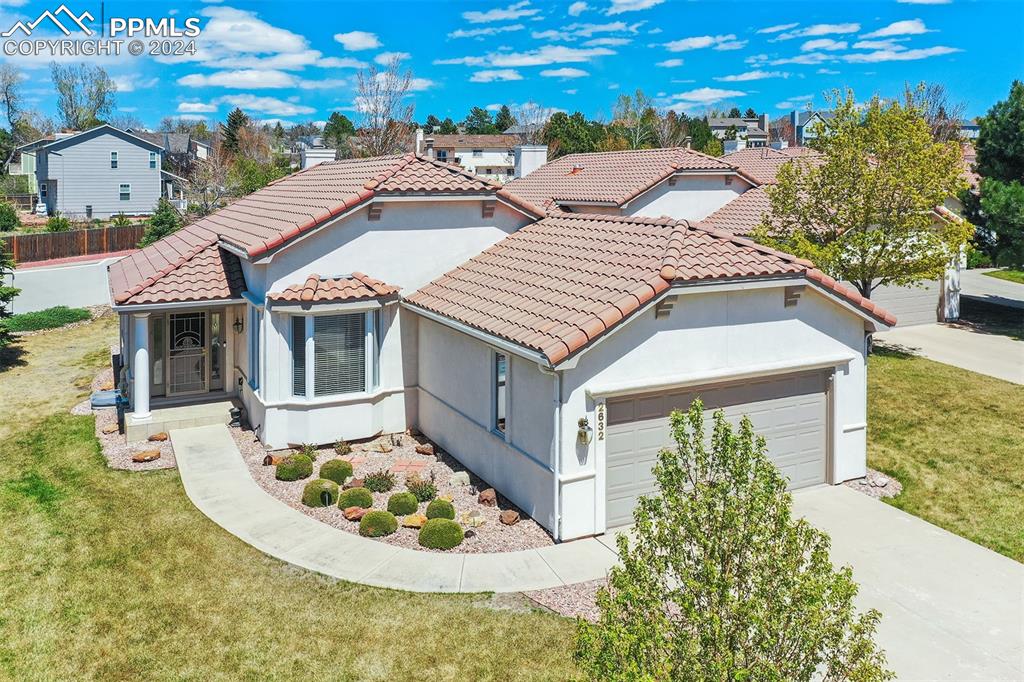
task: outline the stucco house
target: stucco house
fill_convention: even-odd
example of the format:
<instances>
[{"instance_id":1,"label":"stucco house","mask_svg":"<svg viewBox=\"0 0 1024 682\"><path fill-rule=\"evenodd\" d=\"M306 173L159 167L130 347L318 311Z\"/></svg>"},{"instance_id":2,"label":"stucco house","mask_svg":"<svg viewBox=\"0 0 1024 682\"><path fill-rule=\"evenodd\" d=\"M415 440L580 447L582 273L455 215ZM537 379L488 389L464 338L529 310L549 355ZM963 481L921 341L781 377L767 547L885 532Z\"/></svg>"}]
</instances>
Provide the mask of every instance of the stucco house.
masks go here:
<instances>
[{"instance_id":1,"label":"stucco house","mask_svg":"<svg viewBox=\"0 0 1024 682\"><path fill-rule=\"evenodd\" d=\"M800 260L724 231L672 218L600 214L547 207L453 166L419 156L407 155L329 162L295 173L110 266L113 306L119 314L128 429L164 428L163 411L224 396L240 401L258 437L268 446L362 438L416 427L548 529L557 541L584 537L627 522L637 497L654 489L651 466L659 448L668 444L666 414L700 396L709 408L723 408L730 417L749 414L793 488L864 476L866 456L866 334L894 325L895 317ZM709 166L705 157L676 152L676 164Z\"/></svg>"},{"instance_id":2,"label":"stucco house","mask_svg":"<svg viewBox=\"0 0 1024 682\"><path fill-rule=\"evenodd\" d=\"M471 173L499 183L508 181L515 177L516 158L514 148L520 144L518 136L502 134L437 134L425 135L422 129L417 129L415 139L416 153L444 162L461 166Z\"/></svg>"}]
</instances>

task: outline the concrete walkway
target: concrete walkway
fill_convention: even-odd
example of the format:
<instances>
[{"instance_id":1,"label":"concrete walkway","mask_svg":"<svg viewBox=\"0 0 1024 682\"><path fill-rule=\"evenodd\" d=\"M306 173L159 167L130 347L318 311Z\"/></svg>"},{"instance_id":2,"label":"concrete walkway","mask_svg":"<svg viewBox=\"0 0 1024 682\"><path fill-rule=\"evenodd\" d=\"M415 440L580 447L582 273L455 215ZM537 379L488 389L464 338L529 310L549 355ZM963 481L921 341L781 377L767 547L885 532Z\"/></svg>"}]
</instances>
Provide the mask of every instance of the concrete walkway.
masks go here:
<instances>
[{"instance_id":1,"label":"concrete walkway","mask_svg":"<svg viewBox=\"0 0 1024 682\"><path fill-rule=\"evenodd\" d=\"M496 554L467 554L427 552L398 547L333 528L289 507L264 491L252 478L225 425L172 430L170 434L184 490L197 508L228 532L269 555L289 563L339 579L381 587L420 592L515 592L549 588L603 578L616 560L614 537L590 538L537 549Z\"/></svg>"},{"instance_id":2,"label":"concrete walkway","mask_svg":"<svg viewBox=\"0 0 1024 682\"><path fill-rule=\"evenodd\" d=\"M914 353L936 361L1019 384L1024 384L1024 343L1006 336L976 332L941 324L929 324L898 328L875 334L875 340L881 344Z\"/></svg>"},{"instance_id":3,"label":"concrete walkway","mask_svg":"<svg viewBox=\"0 0 1024 682\"><path fill-rule=\"evenodd\" d=\"M1024 309L1024 284L1017 283L988 276L983 273L993 271L994 268L965 270L961 272L961 295L984 302L1022 309Z\"/></svg>"}]
</instances>

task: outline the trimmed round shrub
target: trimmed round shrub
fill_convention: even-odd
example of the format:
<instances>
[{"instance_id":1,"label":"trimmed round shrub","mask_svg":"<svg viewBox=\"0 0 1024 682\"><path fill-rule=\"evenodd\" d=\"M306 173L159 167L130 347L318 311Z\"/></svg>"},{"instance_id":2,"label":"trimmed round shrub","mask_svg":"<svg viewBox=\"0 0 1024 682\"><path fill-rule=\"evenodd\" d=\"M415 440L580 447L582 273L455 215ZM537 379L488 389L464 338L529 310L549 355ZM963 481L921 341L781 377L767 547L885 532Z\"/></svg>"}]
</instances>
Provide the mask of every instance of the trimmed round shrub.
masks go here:
<instances>
[{"instance_id":1,"label":"trimmed round shrub","mask_svg":"<svg viewBox=\"0 0 1024 682\"><path fill-rule=\"evenodd\" d=\"M446 500L438 499L434 499L427 507L425 514L429 520L437 518L442 519L454 520L455 516L455 509L452 503Z\"/></svg>"},{"instance_id":2,"label":"trimmed round shrub","mask_svg":"<svg viewBox=\"0 0 1024 682\"><path fill-rule=\"evenodd\" d=\"M373 501L371 492L365 488L359 487L355 487L341 492L338 498L338 504L339 508L344 509L355 506L367 509L372 507Z\"/></svg>"},{"instance_id":3,"label":"trimmed round shrub","mask_svg":"<svg viewBox=\"0 0 1024 682\"><path fill-rule=\"evenodd\" d=\"M302 501L305 506L312 507L327 507L333 505L338 498L338 484L334 481L321 478L310 481L305 485L302 496Z\"/></svg>"},{"instance_id":4,"label":"trimmed round shrub","mask_svg":"<svg viewBox=\"0 0 1024 682\"><path fill-rule=\"evenodd\" d=\"M408 515L416 512L418 507L418 502L415 496L409 492L399 492L390 496L387 506L387 510L396 515Z\"/></svg>"},{"instance_id":5,"label":"trimmed round shrub","mask_svg":"<svg viewBox=\"0 0 1024 682\"><path fill-rule=\"evenodd\" d=\"M275 475L278 480L287 481L294 481L307 478L313 474L313 462L309 457L301 454L294 454L286 457L277 465Z\"/></svg>"},{"instance_id":6,"label":"trimmed round shrub","mask_svg":"<svg viewBox=\"0 0 1024 682\"><path fill-rule=\"evenodd\" d=\"M375 510L366 513L360 521L359 530L360 535L367 537L380 537L392 534L397 530L398 522L394 514L388 511Z\"/></svg>"},{"instance_id":7,"label":"trimmed round shrub","mask_svg":"<svg viewBox=\"0 0 1024 682\"><path fill-rule=\"evenodd\" d=\"M12 231L20 227L21 223L19 215L15 207L10 203L6 201L0 201L0 232Z\"/></svg>"},{"instance_id":8,"label":"trimmed round shrub","mask_svg":"<svg viewBox=\"0 0 1024 682\"><path fill-rule=\"evenodd\" d=\"M338 484L344 484L347 479L353 475L353 468L350 462L339 459L333 459L324 463L320 468L320 478L327 479L333 481Z\"/></svg>"},{"instance_id":9,"label":"trimmed round shrub","mask_svg":"<svg viewBox=\"0 0 1024 682\"><path fill-rule=\"evenodd\" d=\"M434 518L427 521L421 529L417 540L421 546L433 549L447 550L459 546L463 539L463 531L460 525L453 520L442 518Z\"/></svg>"}]
</instances>

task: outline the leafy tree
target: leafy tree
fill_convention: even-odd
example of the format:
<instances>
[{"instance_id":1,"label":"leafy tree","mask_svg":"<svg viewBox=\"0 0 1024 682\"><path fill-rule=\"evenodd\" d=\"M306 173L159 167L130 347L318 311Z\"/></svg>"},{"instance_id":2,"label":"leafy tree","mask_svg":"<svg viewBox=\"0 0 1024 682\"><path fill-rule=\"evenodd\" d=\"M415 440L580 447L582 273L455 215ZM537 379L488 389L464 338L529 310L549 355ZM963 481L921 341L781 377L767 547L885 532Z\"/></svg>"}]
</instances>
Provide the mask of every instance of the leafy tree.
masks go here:
<instances>
[{"instance_id":1,"label":"leafy tree","mask_svg":"<svg viewBox=\"0 0 1024 682\"><path fill-rule=\"evenodd\" d=\"M753 118L757 117L757 114L753 107L748 107L746 111L744 112L743 117L746 118Z\"/></svg>"},{"instance_id":2,"label":"leafy tree","mask_svg":"<svg viewBox=\"0 0 1024 682\"><path fill-rule=\"evenodd\" d=\"M510 128L516 125L516 120L510 109L507 105L502 105L495 118L495 127L499 133L503 133Z\"/></svg>"},{"instance_id":3,"label":"leafy tree","mask_svg":"<svg viewBox=\"0 0 1024 682\"><path fill-rule=\"evenodd\" d=\"M557 112L551 116L544 130L544 142L549 146L551 159L573 153L591 152L596 150L595 130L586 120L583 114L577 111L570 116L563 112Z\"/></svg>"},{"instance_id":4,"label":"leafy tree","mask_svg":"<svg viewBox=\"0 0 1024 682\"><path fill-rule=\"evenodd\" d=\"M456 125L450 117L446 117L441 123L437 131L437 134L448 135L458 134L458 129Z\"/></svg>"},{"instance_id":5,"label":"leafy tree","mask_svg":"<svg viewBox=\"0 0 1024 682\"><path fill-rule=\"evenodd\" d=\"M704 118L694 118L689 120L689 130L691 137L691 147L696 150L714 156L720 156L724 153L724 149L721 140L714 136L706 119Z\"/></svg>"},{"instance_id":6,"label":"leafy tree","mask_svg":"<svg viewBox=\"0 0 1024 682\"><path fill-rule=\"evenodd\" d=\"M239 142L239 133L249 125L249 118L241 109L237 107L227 115L226 123L221 125L222 141L222 148L226 151L232 154L238 152Z\"/></svg>"},{"instance_id":7,"label":"leafy tree","mask_svg":"<svg viewBox=\"0 0 1024 682\"><path fill-rule=\"evenodd\" d=\"M628 149L639 149L650 148L654 141L654 120L656 119L651 100L638 88L632 97L627 94L623 94L618 97L613 113L614 119L614 125L619 135L624 138Z\"/></svg>"},{"instance_id":8,"label":"leafy tree","mask_svg":"<svg viewBox=\"0 0 1024 682\"><path fill-rule=\"evenodd\" d=\"M102 67L85 63L64 65L54 62L50 64L52 81L57 94L57 110L64 127L75 130L85 130L101 124L109 118L115 106L116 84Z\"/></svg>"},{"instance_id":9,"label":"leafy tree","mask_svg":"<svg viewBox=\"0 0 1024 682\"><path fill-rule=\"evenodd\" d=\"M966 206L973 219L982 223L989 232L977 240L993 258L997 265L1018 267L1024 265L1024 184L1016 180L1005 182L990 178L983 178L977 195L968 195Z\"/></svg>"},{"instance_id":10,"label":"leafy tree","mask_svg":"<svg viewBox=\"0 0 1024 682\"><path fill-rule=\"evenodd\" d=\"M737 140L738 131L737 127L734 125L730 125L724 133L724 140Z\"/></svg>"},{"instance_id":11,"label":"leafy tree","mask_svg":"<svg viewBox=\"0 0 1024 682\"><path fill-rule=\"evenodd\" d=\"M346 116L338 112L333 112L330 116L323 130L323 136L336 144L348 137L355 134L355 127L351 120Z\"/></svg>"},{"instance_id":12,"label":"leafy tree","mask_svg":"<svg viewBox=\"0 0 1024 682\"><path fill-rule=\"evenodd\" d=\"M153 214L150 218L142 238L139 244L140 248L148 246L172 234L182 227L182 220L175 208L162 196L158 201Z\"/></svg>"},{"instance_id":13,"label":"leafy tree","mask_svg":"<svg viewBox=\"0 0 1024 682\"><path fill-rule=\"evenodd\" d=\"M979 121L980 131L976 144L977 160L977 171L983 177L995 179L1001 181L1024 181L1024 83L1016 79L1012 84L1007 99L996 103Z\"/></svg>"},{"instance_id":14,"label":"leafy tree","mask_svg":"<svg viewBox=\"0 0 1024 682\"><path fill-rule=\"evenodd\" d=\"M636 681L669 680L855 680L863 682L892 679L883 653L872 640L881 615L874 610L858 614L853 602L858 590L849 567L834 568L829 558L830 538L803 519L794 519L786 481L768 457L765 439L756 436L746 416L735 433L720 410L715 413L712 437L705 439L703 406L698 399L686 413L675 410L669 418L676 447L660 452L654 470L659 495L641 498L634 514L634 541L621 534L616 538L621 565L611 569L607 586L596 597L600 615L596 623L578 620L575 659L589 679Z\"/></svg>"},{"instance_id":15,"label":"leafy tree","mask_svg":"<svg viewBox=\"0 0 1024 682\"><path fill-rule=\"evenodd\" d=\"M275 163L267 163L248 158L240 157L235 160L228 174L228 182L235 196L244 196L264 187L271 182L283 176L288 172Z\"/></svg>"},{"instance_id":16,"label":"leafy tree","mask_svg":"<svg viewBox=\"0 0 1024 682\"><path fill-rule=\"evenodd\" d=\"M971 234L971 226L961 220L935 221L933 210L963 188L961 150L956 142L936 143L919 107L897 101L884 103L876 96L863 108L857 106L851 90L843 96L835 92L833 118L822 127L813 145L821 154L820 163L787 163L779 170L777 184L767 188L772 210L755 235L755 239L811 260L834 279L850 281L866 299L876 287L888 284L902 286L940 278L951 258L958 253Z\"/></svg>"},{"instance_id":17,"label":"leafy tree","mask_svg":"<svg viewBox=\"0 0 1024 682\"><path fill-rule=\"evenodd\" d=\"M734 105L727 114L728 117L733 118L737 118L741 117L740 109Z\"/></svg>"},{"instance_id":18,"label":"leafy tree","mask_svg":"<svg viewBox=\"0 0 1024 682\"><path fill-rule=\"evenodd\" d=\"M13 205L6 201L0 201L0 232L4 232L16 230L21 224L20 218L17 211Z\"/></svg>"},{"instance_id":19,"label":"leafy tree","mask_svg":"<svg viewBox=\"0 0 1024 682\"><path fill-rule=\"evenodd\" d=\"M8 345L12 337L10 332L3 323L2 320L11 316L10 306L16 296L20 293L20 289L8 285L8 278L13 272L15 264L10 254L0 247L0 349Z\"/></svg>"},{"instance_id":20,"label":"leafy tree","mask_svg":"<svg viewBox=\"0 0 1024 682\"><path fill-rule=\"evenodd\" d=\"M45 228L47 232L66 232L71 231L73 227L69 219L58 212L47 219Z\"/></svg>"},{"instance_id":21,"label":"leafy tree","mask_svg":"<svg viewBox=\"0 0 1024 682\"><path fill-rule=\"evenodd\" d=\"M441 121L434 115L432 114L428 116L424 125L424 131L426 135L431 135L438 131L441 125Z\"/></svg>"},{"instance_id":22,"label":"leafy tree","mask_svg":"<svg viewBox=\"0 0 1024 682\"><path fill-rule=\"evenodd\" d=\"M497 131L489 111L480 107L473 107L463 122L463 126L465 134L495 134Z\"/></svg>"}]
</instances>

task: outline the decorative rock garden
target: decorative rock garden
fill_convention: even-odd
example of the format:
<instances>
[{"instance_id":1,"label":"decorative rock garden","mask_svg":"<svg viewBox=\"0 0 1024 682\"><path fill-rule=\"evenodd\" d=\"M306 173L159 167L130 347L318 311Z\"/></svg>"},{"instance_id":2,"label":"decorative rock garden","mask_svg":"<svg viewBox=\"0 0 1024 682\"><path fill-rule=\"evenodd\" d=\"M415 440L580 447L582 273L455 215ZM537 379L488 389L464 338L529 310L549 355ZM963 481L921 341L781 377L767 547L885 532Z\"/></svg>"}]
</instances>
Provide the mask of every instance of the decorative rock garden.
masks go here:
<instances>
[{"instance_id":1,"label":"decorative rock garden","mask_svg":"<svg viewBox=\"0 0 1024 682\"><path fill-rule=\"evenodd\" d=\"M466 553L493 553L535 548L554 544L548 532L433 444L409 434L392 434L365 441L322 446L302 445L289 452L268 452L249 429L230 428L233 437L254 479L264 490L291 507L341 530L412 549Z\"/></svg>"},{"instance_id":2,"label":"decorative rock garden","mask_svg":"<svg viewBox=\"0 0 1024 682\"><path fill-rule=\"evenodd\" d=\"M876 499L895 497L902 492L902 484L894 478L875 470L868 468L865 477L848 481L843 484Z\"/></svg>"}]
</instances>

